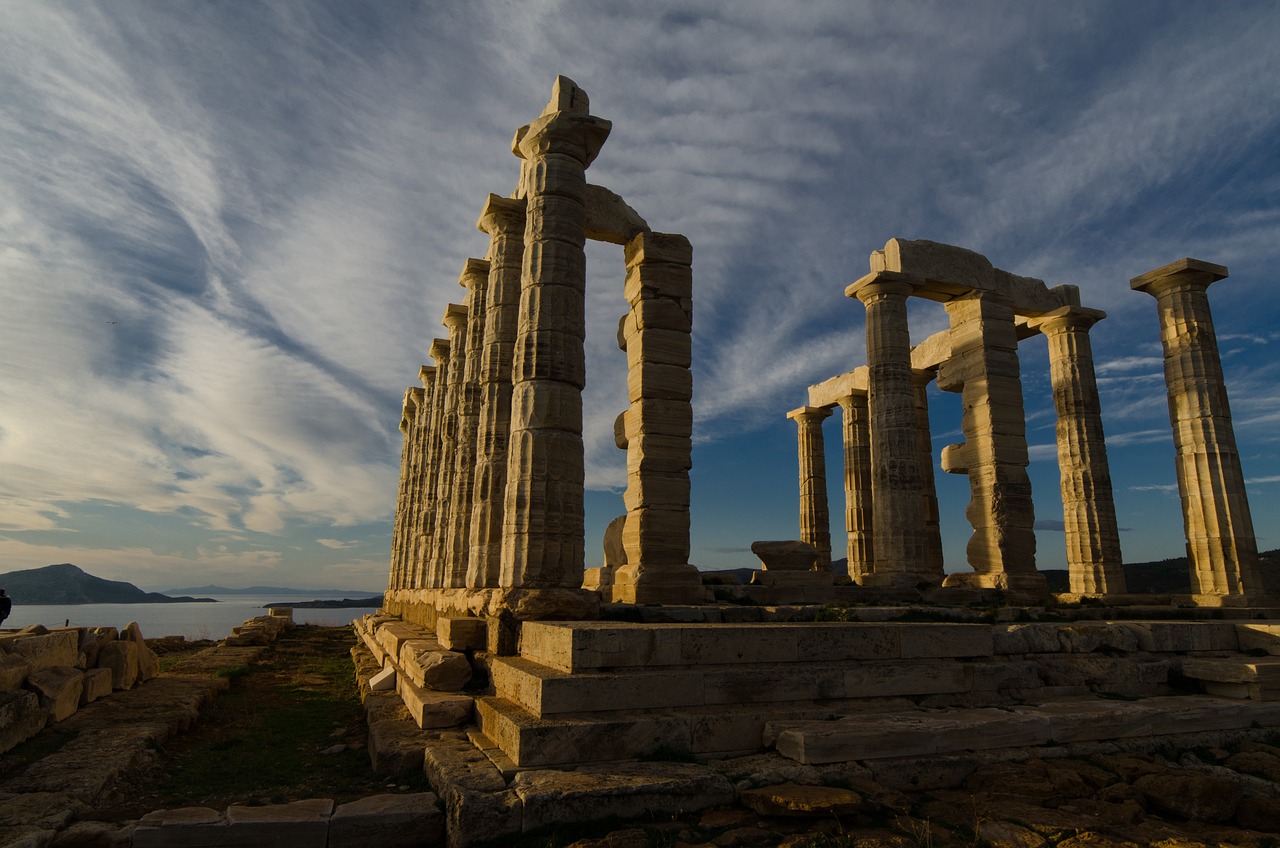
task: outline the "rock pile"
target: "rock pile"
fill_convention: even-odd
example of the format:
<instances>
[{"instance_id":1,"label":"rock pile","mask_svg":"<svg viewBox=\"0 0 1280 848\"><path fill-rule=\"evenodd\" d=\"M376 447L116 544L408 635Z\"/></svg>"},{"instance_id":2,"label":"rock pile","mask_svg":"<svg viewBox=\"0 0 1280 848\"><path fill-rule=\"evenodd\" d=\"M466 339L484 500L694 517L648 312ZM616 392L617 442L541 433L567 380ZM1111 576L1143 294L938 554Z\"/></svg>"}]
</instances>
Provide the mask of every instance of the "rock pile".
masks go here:
<instances>
[{"instance_id":1,"label":"rock pile","mask_svg":"<svg viewBox=\"0 0 1280 848\"><path fill-rule=\"evenodd\" d=\"M122 630L112 627L75 627L47 628L42 625L32 625L19 631L0 633L0 753L7 751L40 731L47 723L65 720L82 706L117 691L129 689L159 674L159 658L147 645L137 624L131 623Z\"/></svg>"}]
</instances>

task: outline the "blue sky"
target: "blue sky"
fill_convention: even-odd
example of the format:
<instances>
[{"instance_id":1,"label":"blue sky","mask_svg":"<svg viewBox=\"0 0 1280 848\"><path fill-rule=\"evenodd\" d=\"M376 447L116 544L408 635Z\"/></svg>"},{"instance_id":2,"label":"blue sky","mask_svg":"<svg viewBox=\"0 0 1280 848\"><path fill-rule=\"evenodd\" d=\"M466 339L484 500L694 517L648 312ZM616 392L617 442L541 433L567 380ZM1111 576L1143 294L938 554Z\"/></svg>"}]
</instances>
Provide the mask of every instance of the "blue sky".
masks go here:
<instances>
[{"instance_id":1,"label":"blue sky","mask_svg":"<svg viewBox=\"0 0 1280 848\"><path fill-rule=\"evenodd\" d=\"M1260 547L1280 547L1272 525L1280 497L1280 302L1275 293L1280 255L1280 6L1252 3L1167 3L549 2L55 2L12 0L0 9L0 572L70 560L97 574L159 588L205 582L379 588L385 583L400 445L399 400L426 357L465 260L487 249L474 224L488 192L510 194L519 172L509 139L542 109L556 73L574 78L614 129L587 178L622 195L656 230L685 233L695 245L693 561L707 569L751 564L750 541L798 534L794 424L783 415L804 402L806 385L864 363L863 308L842 293L889 237L924 238L971 247L1007 271L1080 286L1084 303L1110 313L1092 332L1126 560L1180 556L1183 547L1153 299L1128 289L1129 278L1186 255L1230 266L1231 276L1210 290ZM612 443L612 420L625 405L625 360L612 340L622 303L620 250L599 244L589 248L588 566L605 523L620 512L625 460ZM1028 341L1022 356L1041 568L1064 564L1045 342ZM964 570L966 481L937 472L949 570ZM958 439L959 396L932 395L934 451ZM841 521L838 415L826 423L833 519ZM910 316L915 341L946 325L940 306L920 302Z\"/></svg>"}]
</instances>

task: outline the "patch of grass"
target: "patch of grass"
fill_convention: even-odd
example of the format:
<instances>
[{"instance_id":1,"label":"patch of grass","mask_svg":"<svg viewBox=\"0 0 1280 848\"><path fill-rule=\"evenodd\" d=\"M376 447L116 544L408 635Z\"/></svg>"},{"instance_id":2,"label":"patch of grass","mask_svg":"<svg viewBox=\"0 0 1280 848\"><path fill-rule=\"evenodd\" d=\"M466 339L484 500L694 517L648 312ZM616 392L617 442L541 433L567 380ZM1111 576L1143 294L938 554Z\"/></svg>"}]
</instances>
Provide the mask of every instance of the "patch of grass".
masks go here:
<instances>
[{"instance_id":1,"label":"patch of grass","mask_svg":"<svg viewBox=\"0 0 1280 848\"><path fill-rule=\"evenodd\" d=\"M243 665L217 670L216 677L225 678L232 684L253 672L252 666Z\"/></svg>"}]
</instances>

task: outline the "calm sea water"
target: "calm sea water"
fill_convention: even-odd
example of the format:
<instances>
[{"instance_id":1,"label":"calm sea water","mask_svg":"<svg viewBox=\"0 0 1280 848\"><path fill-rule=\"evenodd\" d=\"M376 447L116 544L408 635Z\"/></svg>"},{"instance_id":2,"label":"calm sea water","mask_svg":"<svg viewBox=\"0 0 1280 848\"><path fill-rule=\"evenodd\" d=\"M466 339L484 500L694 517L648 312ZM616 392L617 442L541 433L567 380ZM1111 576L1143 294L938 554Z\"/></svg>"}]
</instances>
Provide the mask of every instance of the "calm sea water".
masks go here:
<instances>
[{"instance_id":1,"label":"calm sea water","mask_svg":"<svg viewBox=\"0 0 1280 848\"><path fill-rule=\"evenodd\" d=\"M15 598L12 613L0 627L11 629L38 623L49 627L62 626L67 622L74 626L113 626L121 628L135 620L146 638L180 634L188 639L220 639L228 635L232 628L253 617L266 614L263 604L279 602L300 602L316 599L312 596L285 596L212 596L218 603L39 605L25 605ZM349 608L345 609L294 609L294 622L329 626L345 626L358 617L373 612L375 608Z\"/></svg>"}]
</instances>

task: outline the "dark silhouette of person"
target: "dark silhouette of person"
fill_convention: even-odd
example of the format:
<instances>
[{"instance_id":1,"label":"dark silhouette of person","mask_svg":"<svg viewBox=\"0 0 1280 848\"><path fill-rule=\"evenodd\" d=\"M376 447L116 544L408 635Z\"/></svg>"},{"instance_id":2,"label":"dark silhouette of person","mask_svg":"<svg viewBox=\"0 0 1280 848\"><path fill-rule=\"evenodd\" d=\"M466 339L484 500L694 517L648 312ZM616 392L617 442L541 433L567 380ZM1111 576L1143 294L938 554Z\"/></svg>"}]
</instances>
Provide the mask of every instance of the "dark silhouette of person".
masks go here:
<instances>
[{"instance_id":1,"label":"dark silhouette of person","mask_svg":"<svg viewBox=\"0 0 1280 848\"><path fill-rule=\"evenodd\" d=\"M9 615L12 608L12 601L3 588L0 588L0 625Z\"/></svg>"}]
</instances>

